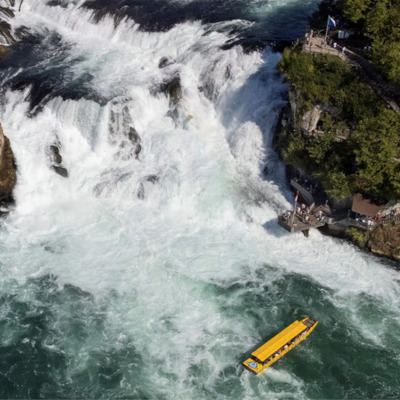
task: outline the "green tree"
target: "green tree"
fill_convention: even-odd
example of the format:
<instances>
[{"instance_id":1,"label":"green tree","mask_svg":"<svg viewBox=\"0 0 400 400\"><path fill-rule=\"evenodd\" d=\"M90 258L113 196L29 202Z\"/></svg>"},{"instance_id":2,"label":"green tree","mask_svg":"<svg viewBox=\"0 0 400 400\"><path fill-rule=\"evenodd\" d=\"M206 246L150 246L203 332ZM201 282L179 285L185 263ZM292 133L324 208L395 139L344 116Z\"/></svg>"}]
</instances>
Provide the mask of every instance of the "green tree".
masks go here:
<instances>
[{"instance_id":1,"label":"green tree","mask_svg":"<svg viewBox=\"0 0 400 400\"><path fill-rule=\"evenodd\" d=\"M378 197L382 195L387 198L400 197L400 191L398 190L400 173L399 147L400 143L400 117L391 110L383 109L375 118L367 118L361 121L352 138L357 169L356 185L361 189L366 191Z\"/></svg>"},{"instance_id":2,"label":"green tree","mask_svg":"<svg viewBox=\"0 0 400 400\"><path fill-rule=\"evenodd\" d=\"M344 174L344 172L338 169L332 169L334 170L327 171L324 177L323 181L327 194L331 197L337 199L344 199L352 194L350 178Z\"/></svg>"},{"instance_id":3,"label":"green tree","mask_svg":"<svg viewBox=\"0 0 400 400\"><path fill-rule=\"evenodd\" d=\"M371 0L342 0L342 4L343 14L346 19L354 23L362 22L365 20L367 13L370 8L371 4Z\"/></svg>"}]
</instances>

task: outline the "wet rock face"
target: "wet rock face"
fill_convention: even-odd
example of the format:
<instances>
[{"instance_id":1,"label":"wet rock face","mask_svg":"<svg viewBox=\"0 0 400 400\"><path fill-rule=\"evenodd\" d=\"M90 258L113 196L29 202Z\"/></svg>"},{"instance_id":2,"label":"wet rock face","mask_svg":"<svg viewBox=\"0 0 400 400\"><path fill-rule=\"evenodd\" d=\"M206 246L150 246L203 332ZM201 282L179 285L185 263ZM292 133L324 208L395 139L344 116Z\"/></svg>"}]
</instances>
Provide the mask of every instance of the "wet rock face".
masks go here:
<instances>
[{"instance_id":1,"label":"wet rock face","mask_svg":"<svg viewBox=\"0 0 400 400\"><path fill-rule=\"evenodd\" d=\"M142 148L141 143L141 137L133 126L133 121L127 106L124 106L121 111L112 109L110 114L109 129L109 140L111 144L117 146L118 150L114 157L126 161L133 158L138 159ZM118 107L118 103L116 103L114 107Z\"/></svg>"},{"instance_id":2,"label":"wet rock face","mask_svg":"<svg viewBox=\"0 0 400 400\"><path fill-rule=\"evenodd\" d=\"M54 170L57 174L67 179L69 175L68 171L62 164L63 159L60 153L61 144L58 141L49 146L48 151L48 156L50 163L50 168Z\"/></svg>"},{"instance_id":3,"label":"wet rock face","mask_svg":"<svg viewBox=\"0 0 400 400\"><path fill-rule=\"evenodd\" d=\"M166 82L161 85L160 90L170 98L170 106L176 106L182 98L182 92L181 81L179 76L177 76Z\"/></svg>"},{"instance_id":4,"label":"wet rock face","mask_svg":"<svg viewBox=\"0 0 400 400\"><path fill-rule=\"evenodd\" d=\"M16 167L13 153L11 147L9 139L4 135L2 128L0 124L0 201L5 202L12 202L12 192L15 186L17 178L16 171Z\"/></svg>"}]
</instances>

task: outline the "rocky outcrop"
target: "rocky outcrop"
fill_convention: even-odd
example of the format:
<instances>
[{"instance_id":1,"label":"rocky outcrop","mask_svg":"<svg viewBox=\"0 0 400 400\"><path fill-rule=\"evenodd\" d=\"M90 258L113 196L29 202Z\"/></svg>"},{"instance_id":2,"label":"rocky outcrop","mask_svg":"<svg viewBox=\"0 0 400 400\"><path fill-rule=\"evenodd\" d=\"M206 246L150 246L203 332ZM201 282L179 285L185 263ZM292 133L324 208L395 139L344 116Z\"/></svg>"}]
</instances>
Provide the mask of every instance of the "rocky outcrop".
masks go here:
<instances>
[{"instance_id":1,"label":"rocky outcrop","mask_svg":"<svg viewBox=\"0 0 400 400\"><path fill-rule=\"evenodd\" d=\"M366 245L373 253L378 255L390 257L400 261L400 224L389 224L387 225L382 225L377 228L372 232L369 235Z\"/></svg>"},{"instance_id":2,"label":"rocky outcrop","mask_svg":"<svg viewBox=\"0 0 400 400\"><path fill-rule=\"evenodd\" d=\"M318 123L321 117L323 111L321 106L320 105L316 105L309 111L305 113L302 117L301 123L300 126L301 130L306 133L311 133L315 131L316 131Z\"/></svg>"},{"instance_id":3,"label":"rocky outcrop","mask_svg":"<svg viewBox=\"0 0 400 400\"><path fill-rule=\"evenodd\" d=\"M11 148L10 142L8 138L4 135L2 128L0 124L0 202L8 202L12 201L12 193L16 183L17 178L16 171L16 167L13 152Z\"/></svg>"},{"instance_id":4,"label":"rocky outcrop","mask_svg":"<svg viewBox=\"0 0 400 400\"><path fill-rule=\"evenodd\" d=\"M301 92L293 87L289 87L289 99L287 107L283 110L282 114L281 123L284 128L289 127L298 129L304 134L313 136L325 133L320 129L321 119L324 115L329 115L334 121L340 117L340 112L337 107L331 104L317 104L312 106L311 109L305 105L305 101ZM349 135L350 130L342 127L336 129L336 137L338 141L347 139Z\"/></svg>"}]
</instances>

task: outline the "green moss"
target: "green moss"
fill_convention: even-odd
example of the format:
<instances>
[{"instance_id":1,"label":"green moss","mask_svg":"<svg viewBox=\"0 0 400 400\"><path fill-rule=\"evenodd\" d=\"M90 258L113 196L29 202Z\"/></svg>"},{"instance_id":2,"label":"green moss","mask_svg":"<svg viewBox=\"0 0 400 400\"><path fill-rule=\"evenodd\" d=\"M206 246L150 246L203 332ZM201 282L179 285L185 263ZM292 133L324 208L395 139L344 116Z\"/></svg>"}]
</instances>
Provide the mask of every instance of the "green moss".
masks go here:
<instances>
[{"instance_id":1,"label":"green moss","mask_svg":"<svg viewBox=\"0 0 400 400\"><path fill-rule=\"evenodd\" d=\"M361 247L365 245L368 239L368 232L352 227L353 228L348 228L346 231L346 235L354 242Z\"/></svg>"}]
</instances>

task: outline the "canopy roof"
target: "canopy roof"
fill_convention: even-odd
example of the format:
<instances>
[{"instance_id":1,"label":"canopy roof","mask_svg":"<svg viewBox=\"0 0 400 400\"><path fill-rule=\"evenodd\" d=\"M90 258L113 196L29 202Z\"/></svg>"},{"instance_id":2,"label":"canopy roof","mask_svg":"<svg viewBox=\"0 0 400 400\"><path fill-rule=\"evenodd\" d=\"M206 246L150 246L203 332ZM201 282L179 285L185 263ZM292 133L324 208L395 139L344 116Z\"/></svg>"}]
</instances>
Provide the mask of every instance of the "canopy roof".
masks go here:
<instances>
[{"instance_id":1,"label":"canopy roof","mask_svg":"<svg viewBox=\"0 0 400 400\"><path fill-rule=\"evenodd\" d=\"M353 200L352 207L352 211L369 217L375 217L384 207L385 206L375 204L370 200L363 197L362 194L358 193L354 195Z\"/></svg>"},{"instance_id":2,"label":"canopy roof","mask_svg":"<svg viewBox=\"0 0 400 400\"><path fill-rule=\"evenodd\" d=\"M283 347L286 344L307 328L302 322L295 321L281 332L275 336L259 348L252 353L252 356L263 362L273 354Z\"/></svg>"}]
</instances>

